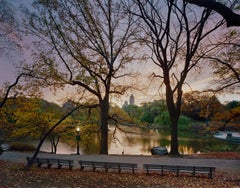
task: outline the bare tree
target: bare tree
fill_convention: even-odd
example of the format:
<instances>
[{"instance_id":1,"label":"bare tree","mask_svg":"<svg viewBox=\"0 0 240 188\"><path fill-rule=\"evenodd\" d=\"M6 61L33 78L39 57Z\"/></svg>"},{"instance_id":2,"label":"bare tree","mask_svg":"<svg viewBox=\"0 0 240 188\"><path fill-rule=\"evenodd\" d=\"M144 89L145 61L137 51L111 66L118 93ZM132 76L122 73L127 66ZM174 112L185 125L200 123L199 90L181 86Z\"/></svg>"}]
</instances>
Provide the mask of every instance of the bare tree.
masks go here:
<instances>
[{"instance_id":1,"label":"bare tree","mask_svg":"<svg viewBox=\"0 0 240 188\"><path fill-rule=\"evenodd\" d=\"M154 76L161 79L162 83L160 85L164 86L168 110L170 116L171 138L171 149L170 153L174 155L178 155L178 120L180 115L183 90L183 86L190 71L197 67L203 55L215 49L213 48L208 48L207 44L211 43L208 36L219 28L224 24L224 20L216 21L212 16L213 12L209 9L199 9L195 10L187 1L175 1L173 0L169 1L165 0L160 2L152 0L133 0L136 4L135 9L131 11L133 14L141 18L144 24L142 27L149 39L144 41L153 53L150 56L153 63L159 67L159 73L153 73Z\"/></svg>"},{"instance_id":2,"label":"bare tree","mask_svg":"<svg viewBox=\"0 0 240 188\"><path fill-rule=\"evenodd\" d=\"M224 91L233 92L237 92L239 91L240 83L240 62L239 64L240 59L239 55L240 49L240 42L239 40L240 34L237 30L233 30L228 33L222 36L222 38L226 38L226 42L219 44L211 44L217 46L217 52L206 55L202 58L204 58L210 62L212 69L213 67L214 80L209 90L209 91L216 92L226 92Z\"/></svg>"},{"instance_id":3,"label":"bare tree","mask_svg":"<svg viewBox=\"0 0 240 188\"><path fill-rule=\"evenodd\" d=\"M132 15L123 11L121 3L116 0L77 1L79 0L68 1L63 0L55 1L39 1L35 4L38 12L32 15L30 21L32 33L40 37L41 41L38 45L41 52L35 64L31 68L35 69L37 77L42 78L44 84L62 86L69 85L83 89L88 92L88 96L93 96L99 107L100 111L100 120L99 124L101 133L101 154L108 154L108 116L110 96L122 94L130 87L124 84L119 84L117 80L128 75L124 72L124 68L134 57L134 35L138 32L135 26L136 21Z\"/></svg>"}]
</instances>

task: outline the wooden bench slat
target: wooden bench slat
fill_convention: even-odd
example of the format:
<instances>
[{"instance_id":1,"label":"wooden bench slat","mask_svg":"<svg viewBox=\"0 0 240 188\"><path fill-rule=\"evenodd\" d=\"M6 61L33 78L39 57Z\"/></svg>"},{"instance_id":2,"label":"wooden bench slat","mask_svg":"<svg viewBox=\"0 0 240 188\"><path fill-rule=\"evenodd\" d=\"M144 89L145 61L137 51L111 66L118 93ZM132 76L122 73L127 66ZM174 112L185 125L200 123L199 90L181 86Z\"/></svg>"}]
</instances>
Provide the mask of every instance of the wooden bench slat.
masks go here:
<instances>
[{"instance_id":1,"label":"wooden bench slat","mask_svg":"<svg viewBox=\"0 0 240 188\"><path fill-rule=\"evenodd\" d=\"M73 160L63 159L58 159L58 168L62 168L62 166L68 166L70 170L72 169L74 165L74 161Z\"/></svg>"},{"instance_id":2,"label":"wooden bench slat","mask_svg":"<svg viewBox=\"0 0 240 188\"><path fill-rule=\"evenodd\" d=\"M150 171L161 171L162 176L164 172L176 172L177 176L182 172L183 173L191 173L194 177L197 174L206 174L211 178L213 177L213 173L214 173L216 169L215 167L211 167L193 166L186 166L172 165L168 165L150 164L144 164L143 167L144 170L148 172L147 173L148 175Z\"/></svg>"},{"instance_id":3,"label":"wooden bench slat","mask_svg":"<svg viewBox=\"0 0 240 188\"><path fill-rule=\"evenodd\" d=\"M137 164L127 163L111 162L107 162L91 161L78 161L80 166L80 170L84 170L85 167L90 167L94 172L96 169L97 168L104 169L106 173L107 171L108 173L108 169L118 169L118 171L120 174L122 170L131 170L133 174L134 172L137 168Z\"/></svg>"},{"instance_id":4,"label":"wooden bench slat","mask_svg":"<svg viewBox=\"0 0 240 188\"><path fill-rule=\"evenodd\" d=\"M51 168L52 165L54 165L58 167L59 168L61 168L63 166L68 166L70 170L71 169L72 169L74 165L74 161L73 160L63 159L47 158L38 158L40 157L36 158L34 163L36 163L38 167L41 167L43 165L47 165L47 168ZM28 162L30 159L30 157L29 157L26 158Z\"/></svg>"}]
</instances>

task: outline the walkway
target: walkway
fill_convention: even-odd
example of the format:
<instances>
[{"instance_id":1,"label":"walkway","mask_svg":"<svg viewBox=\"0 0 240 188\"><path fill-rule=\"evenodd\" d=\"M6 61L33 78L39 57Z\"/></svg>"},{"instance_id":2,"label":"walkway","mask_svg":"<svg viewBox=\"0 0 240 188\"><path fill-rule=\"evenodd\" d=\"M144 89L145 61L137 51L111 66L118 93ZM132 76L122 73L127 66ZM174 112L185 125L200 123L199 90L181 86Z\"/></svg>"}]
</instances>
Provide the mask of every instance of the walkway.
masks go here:
<instances>
[{"instance_id":1,"label":"walkway","mask_svg":"<svg viewBox=\"0 0 240 188\"><path fill-rule=\"evenodd\" d=\"M147 163L154 164L160 164L179 165L212 166L217 168L217 170L230 172L239 174L240 176L240 160L217 159L191 158L187 158L163 156L140 156L118 155L74 155L58 154L40 153L37 157L57 158L70 159L74 160L75 164L78 164L78 160L90 160L99 161L120 162L124 162L137 163L138 165L139 170L143 170L143 164ZM18 152L8 151L0 155L0 160L3 160L15 162L21 162L26 163L26 157L31 155L32 157L33 153L25 152Z\"/></svg>"}]
</instances>

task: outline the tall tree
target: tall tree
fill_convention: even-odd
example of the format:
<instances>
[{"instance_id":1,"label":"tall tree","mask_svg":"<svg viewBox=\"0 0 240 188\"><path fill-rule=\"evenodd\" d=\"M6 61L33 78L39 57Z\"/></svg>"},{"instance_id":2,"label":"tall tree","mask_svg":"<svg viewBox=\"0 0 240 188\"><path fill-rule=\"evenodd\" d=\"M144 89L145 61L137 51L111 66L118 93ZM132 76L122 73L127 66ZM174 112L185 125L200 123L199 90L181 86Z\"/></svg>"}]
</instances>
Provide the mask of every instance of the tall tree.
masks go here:
<instances>
[{"instance_id":1,"label":"tall tree","mask_svg":"<svg viewBox=\"0 0 240 188\"><path fill-rule=\"evenodd\" d=\"M108 154L108 118L110 96L114 94L122 94L127 90L128 86L124 84L117 83L117 79L128 75L122 71L128 63L133 60L134 54L134 45L133 40L138 28L133 27L136 21L132 15L123 11L121 3L116 0L112 0L80 1L76 0L70 1L65 0L47 1L40 1L35 1L35 7L39 11L32 15L30 21L32 32L40 37L41 41L38 45L41 52L37 61L33 66L36 72L37 77L42 78L46 84L54 84L60 86L70 85L74 87L83 88L88 94L88 96L93 96L99 107L100 111L100 119L99 123L101 134L101 154Z\"/></svg>"},{"instance_id":2,"label":"tall tree","mask_svg":"<svg viewBox=\"0 0 240 188\"><path fill-rule=\"evenodd\" d=\"M159 73L154 73L154 75L162 80L162 84L165 88L165 93L170 120L171 134L171 149L170 153L174 155L178 155L178 122L180 114L182 101L183 86L190 71L196 67L200 63L202 55L208 53L214 49L206 47L209 40L208 36L219 28L224 24L224 20L217 21L213 17L212 23L209 18L211 18L213 13L208 9L195 9L186 1L177 1L173 0L169 1L139 0L133 0L135 1L137 8L131 13L141 18L144 24L143 27L149 40L145 40L146 44L150 49L152 53L150 57L153 63L159 67Z\"/></svg>"}]
</instances>

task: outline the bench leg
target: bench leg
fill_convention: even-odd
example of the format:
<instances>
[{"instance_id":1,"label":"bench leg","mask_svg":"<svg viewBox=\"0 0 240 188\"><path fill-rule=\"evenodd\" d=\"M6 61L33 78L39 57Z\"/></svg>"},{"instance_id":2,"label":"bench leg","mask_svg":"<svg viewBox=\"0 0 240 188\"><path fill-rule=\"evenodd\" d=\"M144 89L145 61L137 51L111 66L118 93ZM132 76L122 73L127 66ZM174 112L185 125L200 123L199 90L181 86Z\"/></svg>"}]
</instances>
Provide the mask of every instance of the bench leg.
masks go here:
<instances>
[{"instance_id":1,"label":"bench leg","mask_svg":"<svg viewBox=\"0 0 240 188\"><path fill-rule=\"evenodd\" d=\"M118 171L119 175L121 173L121 169L119 164L118 166Z\"/></svg>"},{"instance_id":2,"label":"bench leg","mask_svg":"<svg viewBox=\"0 0 240 188\"><path fill-rule=\"evenodd\" d=\"M47 167L49 169L50 169L52 164L48 164Z\"/></svg>"},{"instance_id":3,"label":"bench leg","mask_svg":"<svg viewBox=\"0 0 240 188\"><path fill-rule=\"evenodd\" d=\"M195 166L193 169L193 176L195 176Z\"/></svg>"},{"instance_id":4,"label":"bench leg","mask_svg":"<svg viewBox=\"0 0 240 188\"><path fill-rule=\"evenodd\" d=\"M106 166L105 168L105 172L107 173L108 172L108 168Z\"/></svg>"},{"instance_id":5,"label":"bench leg","mask_svg":"<svg viewBox=\"0 0 240 188\"><path fill-rule=\"evenodd\" d=\"M147 175L149 175L149 169L147 164L146 168L147 166Z\"/></svg>"},{"instance_id":6,"label":"bench leg","mask_svg":"<svg viewBox=\"0 0 240 188\"><path fill-rule=\"evenodd\" d=\"M213 179L211 178L213 178L212 173L212 169L210 167L209 178Z\"/></svg>"}]
</instances>

